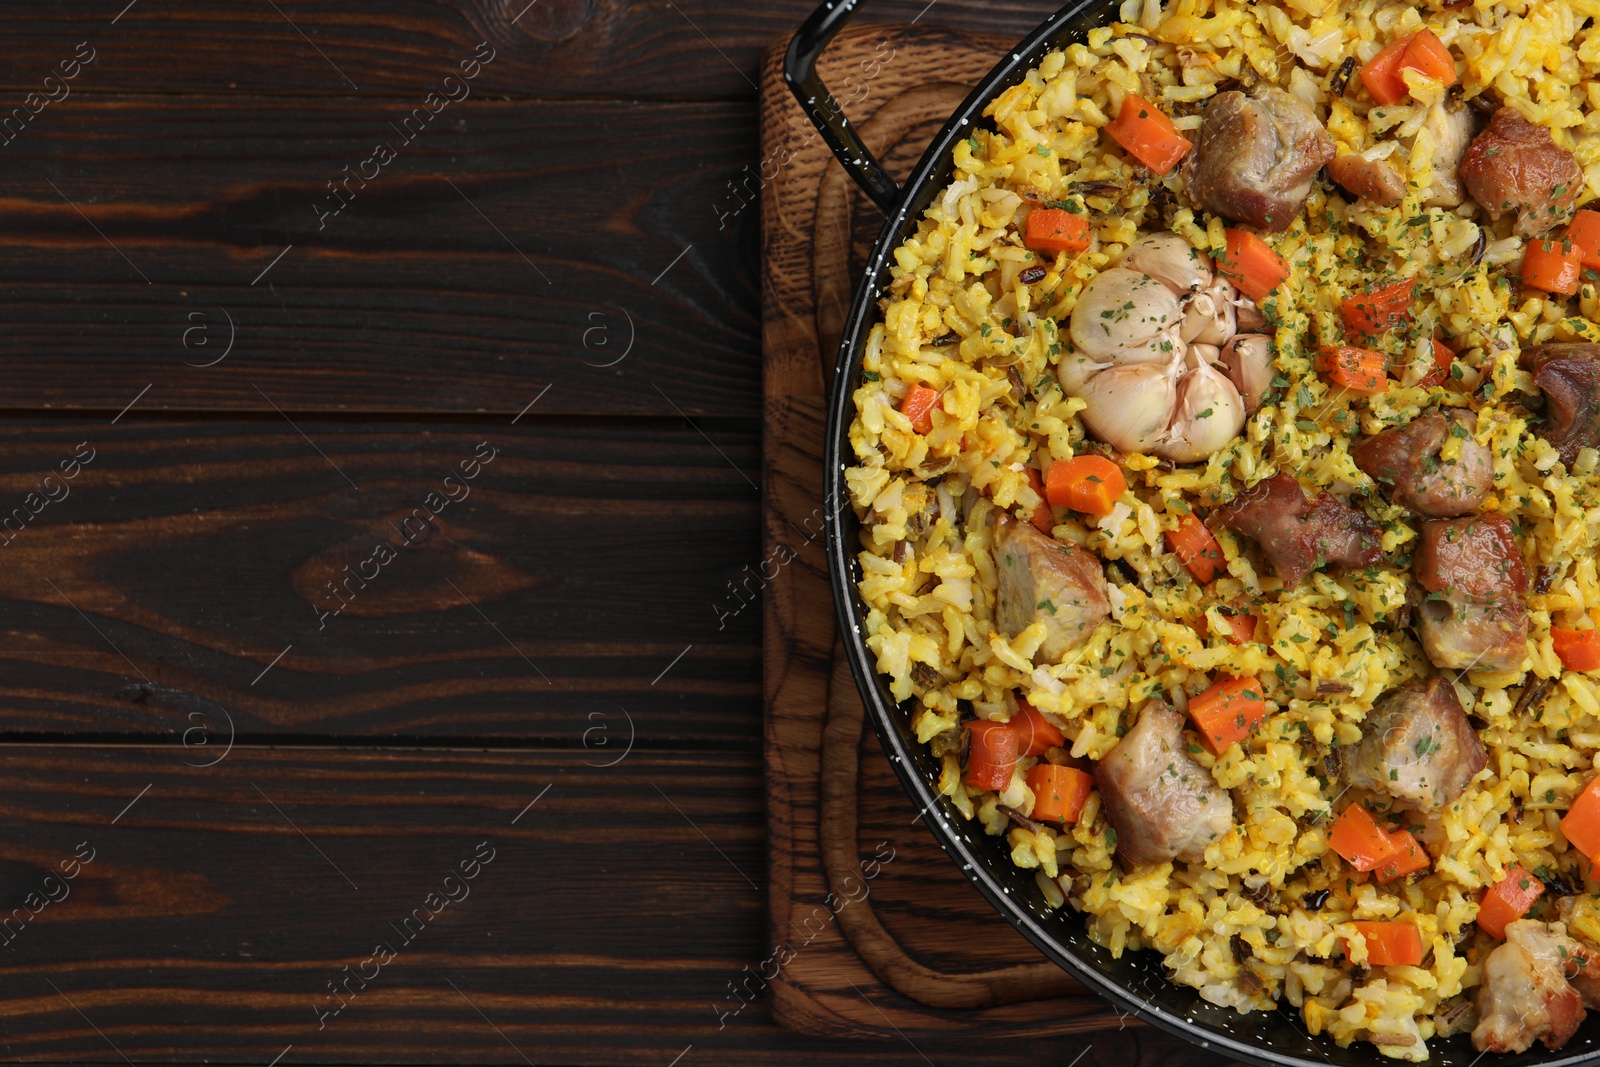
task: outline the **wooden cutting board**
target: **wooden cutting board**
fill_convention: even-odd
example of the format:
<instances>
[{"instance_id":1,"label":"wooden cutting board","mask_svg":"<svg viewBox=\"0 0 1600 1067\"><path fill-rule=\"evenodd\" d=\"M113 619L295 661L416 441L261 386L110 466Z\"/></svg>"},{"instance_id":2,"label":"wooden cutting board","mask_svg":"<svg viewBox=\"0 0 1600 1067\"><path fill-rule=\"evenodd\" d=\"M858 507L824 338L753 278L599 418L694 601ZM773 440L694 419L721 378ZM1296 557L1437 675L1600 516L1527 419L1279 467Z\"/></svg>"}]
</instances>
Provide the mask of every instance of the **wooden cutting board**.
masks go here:
<instances>
[{"instance_id":1,"label":"wooden cutting board","mask_svg":"<svg viewBox=\"0 0 1600 1067\"><path fill-rule=\"evenodd\" d=\"M1037 1037L1137 1025L1051 964L1007 924L938 847L900 786L869 728L837 636L822 536L821 459L827 384L853 287L883 215L850 184L780 78L784 41L766 50L762 71L762 163L748 170L742 199L761 203L763 251L765 556L741 577L746 595L764 600L765 722L772 958L745 979L747 991L764 985L778 1020L809 1033L914 1039L932 1034ZM830 46L820 66L823 76L868 144L898 177L908 173L934 132L1011 43L925 27L851 26Z\"/></svg>"}]
</instances>

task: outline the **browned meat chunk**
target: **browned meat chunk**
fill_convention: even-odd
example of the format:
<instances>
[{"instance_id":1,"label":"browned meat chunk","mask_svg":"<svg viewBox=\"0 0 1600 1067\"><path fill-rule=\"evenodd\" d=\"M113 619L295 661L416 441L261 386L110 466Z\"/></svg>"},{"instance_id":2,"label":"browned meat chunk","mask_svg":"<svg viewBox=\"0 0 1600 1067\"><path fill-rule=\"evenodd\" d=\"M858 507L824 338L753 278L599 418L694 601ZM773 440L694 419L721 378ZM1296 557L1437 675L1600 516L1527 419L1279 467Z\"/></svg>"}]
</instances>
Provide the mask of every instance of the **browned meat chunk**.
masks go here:
<instances>
[{"instance_id":1,"label":"browned meat chunk","mask_svg":"<svg viewBox=\"0 0 1600 1067\"><path fill-rule=\"evenodd\" d=\"M1014 636L1037 621L1045 624L1047 634L1035 661L1055 663L1111 614L1103 571L1095 556L1086 550L1057 542L1030 524L1002 516L996 528L998 582L996 615L999 627L1007 636Z\"/></svg>"},{"instance_id":2,"label":"browned meat chunk","mask_svg":"<svg viewBox=\"0 0 1600 1067\"><path fill-rule=\"evenodd\" d=\"M1545 421L1538 431L1560 454L1570 469L1582 447L1600 447L1600 343L1548 343L1531 347L1523 353L1523 363L1534 370L1534 381L1544 394L1546 403Z\"/></svg>"},{"instance_id":3,"label":"browned meat chunk","mask_svg":"<svg viewBox=\"0 0 1600 1067\"><path fill-rule=\"evenodd\" d=\"M1414 565L1419 583L1427 593L1418 610L1418 634L1426 654L1437 667L1448 669L1514 670L1525 659L1529 622L1525 596L1528 586L1526 570L1509 519L1501 515L1481 515L1453 520L1435 519L1424 522Z\"/></svg>"},{"instance_id":4,"label":"browned meat chunk","mask_svg":"<svg viewBox=\"0 0 1600 1067\"><path fill-rule=\"evenodd\" d=\"M1439 102L1431 107L1422 127L1433 137L1435 148L1430 164L1429 193L1423 203L1427 206L1453 208L1459 206L1465 198L1458 169L1473 137L1474 121L1472 112L1465 107ZM1348 192L1384 207L1394 207L1402 201L1407 191L1406 180L1395 166L1382 159L1370 159L1360 154L1349 154L1332 159L1327 165L1328 176ZM1416 136L1397 139L1406 152L1396 157L1403 160L1415 145Z\"/></svg>"},{"instance_id":5,"label":"browned meat chunk","mask_svg":"<svg viewBox=\"0 0 1600 1067\"><path fill-rule=\"evenodd\" d=\"M1526 607L1520 602L1513 604L1483 604L1442 600L1425 600L1418 613L1418 635L1429 658L1435 665L1445 669L1515 670L1523 663L1528 627Z\"/></svg>"},{"instance_id":6,"label":"browned meat chunk","mask_svg":"<svg viewBox=\"0 0 1600 1067\"><path fill-rule=\"evenodd\" d=\"M1473 1046L1480 1052L1522 1053L1538 1039L1550 1050L1563 1048L1587 1015L1579 994L1568 981L1567 975L1585 956L1584 950L1567 935L1564 923L1521 919L1506 924L1506 942L1493 950L1484 961L1483 980L1478 993L1479 1023L1472 1033Z\"/></svg>"},{"instance_id":7,"label":"browned meat chunk","mask_svg":"<svg viewBox=\"0 0 1600 1067\"><path fill-rule=\"evenodd\" d=\"M1395 502L1427 517L1452 517L1470 514L1478 509L1492 484L1492 455L1471 433L1475 420L1470 412L1454 409L1447 412L1433 409L1402 427L1396 427L1362 439L1350 449L1353 460L1362 471L1387 488L1388 496ZM1459 440L1460 451L1456 459L1442 460L1441 451L1452 434Z\"/></svg>"},{"instance_id":8,"label":"browned meat chunk","mask_svg":"<svg viewBox=\"0 0 1600 1067\"><path fill-rule=\"evenodd\" d=\"M1364 198L1384 207L1393 207L1402 201L1406 190L1405 181L1391 165L1382 160L1370 160L1356 154L1335 157L1327 166L1328 176L1343 188L1359 198Z\"/></svg>"},{"instance_id":9,"label":"browned meat chunk","mask_svg":"<svg viewBox=\"0 0 1600 1067\"><path fill-rule=\"evenodd\" d=\"M1377 526L1365 515L1324 492L1313 501L1308 500L1295 477L1282 472L1251 487L1212 515L1213 522L1257 541L1276 575L1290 586L1327 562L1344 566L1369 566L1382 559Z\"/></svg>"},{"instance_id":10,"label":"browned meat chunk","mask_svg":"<svg viewBox=\"0 0 1600 1067\"><path fill-rule=\"evenodd\" d=\"M1424 681L1416 681L1386 696L1368 715L1362 726L1362 739L1346 759L1351 785L1381 792L1427 811L1452 803L1487 762L1487 752L1461 706L1453 683L1437 674Z\"/></svg>"},{"instance_id":11,"label":"browned meat chunk","mask_svg":"<svg viewBox=\"0 0 1600 1067\"><path fill-rule=\"evenodd\" d=\"M1600 972L1592 964L1586 972L1570 977L1569 982L1580 997L1585 1008L1592 1009L1600 1007ZM1590 961L1595 958L1591 954Z\"/></svg>"},{"instance_id":12,"label":"browned meat chunk","mask_svg":"<svg viewBox=\"0 0 1600 1067\"><path fill-rule=\"evenodd\" d=\"M1463 106L1441 102L1432 105L1422 127L1433 137L1435 148L1430 164L1429 194L1423 203L1427 206L1451 208L1461 205L1464 197L1458 169L1472 139L1475 124L1472 112ZM1332 159L1327 165L1328 176L1348 192L1384 207L1393 207L1401 202L1407 191L1406 180L1395 166L1382 159L1370 159L1360 154L1349 154ZM1403 160L1414 147L1416 136L1397 139L1406 152L1395 157Z\"/></svg>"},{"instance_id":13,"label":"browned meat chunk","mask_svg":"<svg viewBox=\"0 0 1600 1067\"><path fill-rule=\"evenodd\" d=\"M1209 771L1191 759L1181 732L1184 718L1168 705L1154 701L1146 705L1137 723L1095 767L1094 775L1108 821L1116 834L1116 851L1130 866L1156 864L1176 859L1201 863L1206 845L1232 829L1233 811L1230 794L1219 787Z\"/></svg>"},{"instance_id":14,"label":"browned meat chunk","mask_svg":"<svg viewBox=\"0 0 1600 1067\"><path fill-rule=\"evenodd\" d=\"M1490 125L1472 141L1458 170L1469 194L1496 220L1504 213L1517 212L1516 234L1525 237L1539 236L1569 218L1582 185L1582 174L1574 155L1557 145L1547 128L1530 122L1510 107L1502 107L1493 114Z\"/></svg>"},{"instance_id":15,"label":"browned meat chunk","mask_svg":"<svg viewBox=\"0 0 1600 1067\"><path fill-rule=\"evenodd\" d=\"M1511 521L1503 515L1490 514L1450 520L1431 520L1423 524L1420 550L1417 555L1417 576L1426 589L1457 599L1483 603L1507 597L1521 598L1527 591L1527 577L1522 557L1515 540Z\"/></svg>"},{"instance_id":16,"label":"browned meat chunk","mask_svg":"<svg viewBox=\"0 0 1600 1067\"><path fill-rule=\"evenodd\" d=\"M1218 94L1207 104L1195 148L1184 161L1183 177L1191 200L1198 206L1213 213L1269 231L1284 231L1303 207L1314 175L1335 156L1334 143L1315 114L1294 96L1265 82L1246 95L1236 90Z\"/></svg>"}]
</instances>

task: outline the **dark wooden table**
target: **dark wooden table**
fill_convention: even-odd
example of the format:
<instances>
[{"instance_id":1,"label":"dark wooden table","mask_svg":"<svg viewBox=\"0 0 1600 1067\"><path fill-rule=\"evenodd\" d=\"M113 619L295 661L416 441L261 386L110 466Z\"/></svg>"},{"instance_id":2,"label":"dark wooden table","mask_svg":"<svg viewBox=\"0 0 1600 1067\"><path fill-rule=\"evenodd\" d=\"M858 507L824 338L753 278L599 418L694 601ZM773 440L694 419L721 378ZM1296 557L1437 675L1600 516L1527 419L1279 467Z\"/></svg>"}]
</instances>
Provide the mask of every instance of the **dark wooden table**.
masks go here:
<instances>
[{"instance_id":1,"label":"dark wooden table","mask_svg":"<svg viewBox=\"0 0 1600 1067\"><path fill-rule=\"evenodd\" d=\"M765 956L759 611L726 612L726 583L760 557L758 213L733 194L757 162L754 73L759 49L804 18L806 0L747 5L599 0L109 0L68 4L21 0L0 8L9 61L0 109L3 401L0 435L0 807L0 1056L17 1061L700 1063L966 1063L1192 1061L1184 1047L1134 1028L1074 1044L882 1046L796 1036L774 1027L760 1002L721 1018L731 982ZM884 0L868 16L1020 36L1047 12L1044 4Z\"/></svg>"}]
</instances>

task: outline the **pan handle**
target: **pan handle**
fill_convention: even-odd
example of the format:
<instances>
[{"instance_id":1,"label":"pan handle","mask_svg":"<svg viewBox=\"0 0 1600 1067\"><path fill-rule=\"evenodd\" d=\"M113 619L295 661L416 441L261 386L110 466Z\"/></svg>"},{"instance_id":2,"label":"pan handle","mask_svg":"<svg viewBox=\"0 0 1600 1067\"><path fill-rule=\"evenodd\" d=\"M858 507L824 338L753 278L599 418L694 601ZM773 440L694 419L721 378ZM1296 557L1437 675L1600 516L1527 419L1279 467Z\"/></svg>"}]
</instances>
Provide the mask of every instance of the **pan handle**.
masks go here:
<instances>
[{"instance_id":1,"label":"pan handle","mask_svg":"<svg viewBox=\"0 0 1600 1067\"><path fill-rule=\"evenodd\" d=\"M784 72L786 81L802 108L853 181L885 212L892 211L901 198L900 186L865 145L816 70L816 61L828 44L865 0L825 0L802 25L791 40L785 56Z\"/></svg>"}]
</instances>

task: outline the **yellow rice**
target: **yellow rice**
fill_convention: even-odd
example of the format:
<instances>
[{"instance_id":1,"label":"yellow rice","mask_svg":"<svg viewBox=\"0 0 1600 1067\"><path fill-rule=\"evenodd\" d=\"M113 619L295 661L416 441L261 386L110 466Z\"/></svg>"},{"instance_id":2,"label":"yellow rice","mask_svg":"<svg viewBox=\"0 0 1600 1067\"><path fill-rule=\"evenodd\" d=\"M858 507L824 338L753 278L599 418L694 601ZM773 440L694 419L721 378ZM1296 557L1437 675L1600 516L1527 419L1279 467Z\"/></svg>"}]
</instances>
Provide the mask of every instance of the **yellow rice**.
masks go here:
<instances>
[{"instance_id":1,"label":"yellow rice","mask_svg":"<svg viewBox=\"0 0 1600 1067\"><path fill-rule=\"evenodd\" d=\"M1414 191L1395 209L1350 204L1320 183L1291 229L1268 240L1293 270L1275 299L1280 398L1250 417L1242 435L1206 463L1163 472L1154 457L1132 454L1124 463L1137 500L1096 525L1063 520L1054 536L1157 579L1154 594L1113 582L1113 617L1057 666L1034 663L1042 626L1008 639L996 630L991 514L1039 506L1023 470L1038 449L1065 460L1082 447L1081 401L1065 397L1051 374L1066 345L1065 324L1083 287L1140 233L1170 229L1212 254L1223 249L1223 220L1152 207L1148 172L1135 173L1101 129L1131 91L1159 104L1188 132L1218 81L1243 77L1273 81L1314 107L1343 154L1417 127L1442 87L1408 72L1414 102L1371 110L1362 92L1333 97L1328 86L1345 57L1368 60L1388 41L1428 26L1466 63L1461 86L1469 99L1489 88L1575 153L1587 185L1579 201L1600 196L1600 28L1578 28L1600 12L1600 0L1414 7L1361 0L1127 0L1119 21L1048 57L985 110L994 127L956 145L954 181L894 255L894 281L866 347L846 482L865 528L860 559L869 649L945 769L938 786L957 808L1009 842L1015 863L1034 870L1048 903L1083 910L1092 939L1112 952L1155 950L1177 982L1240 1012L1292 1005L1309 1031L1340 1043L1375 1039L1384 1055L1422 1061L1445 1006L1477 986L1489 939L1474 926L1478 897L1510 867L1575 869L1558 823L1600 752L1600 683L1561 668L1548 631L1599 604L1600 483L1591 449L1565 474L1519 403L1538 395L1517 357L1531 343L1600 338L1600 295L1588 280L1573 299L1521 295L1508 276L1524 244L1470 202L1454 212L1420 205L1433 145L1421 135L1408 159ZM1205 589L1192 582L1162 542L1194 503L1211 504L1278 470L1363 501L1385 527L1384 552L1408 556L1418 520L1380 497L1349 455L1350 437L1408 420L1428 405L1465 406L1476 391L1478 437L1495 455L1492 509L1514 518L1528 564L1562 569L1549 593L1529 596L1532 625L1525 670L1464 677L1490 762L1464 794L1416 832L1435 862L1422 878L1379 885L1341 865L1325 838L1340 786L1312 774L1311 745L1352 744L1377 697L1430 669L1415 639L1392 624L1412 579L1407 568L1386 564L1374 576L1318 572L1292 591L1253 568L1235 537L1220 532L1228 573ZM1075 825L1036 832L1012 825L998 805L1032 810L1021 770L1002 794L972 790L961 782L959 716L1009 719L1020 694L1063 726L1074 756L1103 757L1150 697L1181 703L1221 675L1260 677L1271 713L1250 738L1221 757L1196 756L1234 796L1238 832L1208 846L1205 863L1118 870L1095 793ZM1339 301L1373 284L1353 253L1364 242L1400 276L1426 278L1427 296L1411 311L1425 338L1436 326L1459 350L1457 381L1418 389L1416 368L1369 400L1334 394L1311 367L1310 353L1336 338ZM1087 181L1108 183L1084 200L1096 227L1089 252L1036 260L1017 234L1026 188L1050 200ZM1361 941L1344 949L1349 920L1413 920L1430 952L1423 967L1366 967ZM1255 644L1234 645L1218 605L1246 592L1267 594ZM932 431L916 434L897 405L915 382L942 392ZM1523 686L1537 678L1560 679L1535 719L1520 722L1511 712ZM1267 876L1276 917L1241 891L1251 873ZM1599 937L1600 917L1584 915L1574 929ZM1008 366L1020 373L1028 394L1014 401ZM1343 683L1349 693L1318 696L1318 681ZM1301 901L1321 888L1330 894L1315 913ZM1037 263L1047 274L1028 285L1018 275ZM953 523L969 490L970 522ZM954 332L959 349L930 344ZM1469 267L1482 230L1486 254Z\"/></svg>"}]
</instances>

